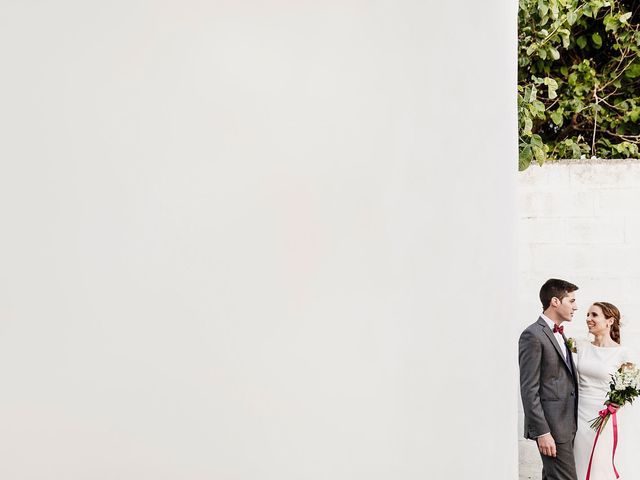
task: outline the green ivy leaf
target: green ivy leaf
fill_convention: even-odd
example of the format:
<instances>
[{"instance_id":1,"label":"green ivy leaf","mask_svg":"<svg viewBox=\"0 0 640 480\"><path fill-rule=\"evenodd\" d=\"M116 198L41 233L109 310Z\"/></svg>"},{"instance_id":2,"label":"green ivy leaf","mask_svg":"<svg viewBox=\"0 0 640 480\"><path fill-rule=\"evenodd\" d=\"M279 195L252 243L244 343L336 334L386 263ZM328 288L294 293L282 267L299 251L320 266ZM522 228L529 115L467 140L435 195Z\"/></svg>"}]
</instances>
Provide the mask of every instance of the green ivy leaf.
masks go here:
<instances>
[{"instance_id":1,"label":"green ivy leaf","mask_svg":"<svg viewBox=\"0 0 640 480\"><path fill-rule=\"evenodd\" d=\"M544 103L538 100L534 100L531 104L534 110L534 112L539 118L543 119L544 117L545 107Z\"/></svg>"},{"instance_id":2,"label":"green ivy leaf","mask_svg":"<svg viewBox=\"0 0 640 480\"><path fill-rule=\"evenodd\" d=\"M536 135L533 135L530 142L532 147L536 147L542 149L543 149L544 145L544 144L541 137L539 135L535 134Z\"/></svg>"},{"instance_id":3,"label":"green ivy leaf","mask_svg":"<svg viewBox=\"0 0 640 480\"><path fill-rule=\"evenodd\" d=\"M539 0L538 5L538 13L539 11L541 17L545 17L548 14L549 8L545 3L544 0Z\"/></svg>"},{"instance_id":4,"label":"green ivy leaf","mask_svg":"<svg viewBox=\"0 0 640 480\"><path fill-rule=\"evenodd\" d=\"M546 159L546 155L543 149L544 148L536 147L532 147L534 157L539 165L542 166L544 163Z\"/></svg>"},{"instance_id":5,"label":"green ivy leaf","mask_svg":"<svg viewBox=\"0 0 640 480\"><path fill-rule=\"evenodd\" d=\"M629 19L632 15L632 12L627 12L619 17L619 18L620 23L626 24Z\"/></svg>"},{"instance_id":6,"label":"green ivy leaf","mask_svg":"<svg viewBox=\"0 0 640 480\"><path fill-rule=\"evenodd\" d=\"M618 20L611 14L607 14L604 19L603 22L605 26L605 31L611 31L616 32L618 28Z\"/></svg>"},{"instance_id":7,"label":"green ivy leaf","mask_svg":"<svg viewBox=\"0 0 640 480\"><path fill-rule=\"evenodd\" d=\"M532 121L530 117L526 117L524 122L524 126L523 133L526 135L531 135L532 133L533 122Z\"/></svg>"},{"instance_id":8,"label":"green ivy leaf","mask_svg":"<svg viewBox=\"0 0 640 480\"><path fill-rule=\"evenodd\" d=\"M574 159L579 159L581 156L581 152L580 147L576 144L572 144L571 147L572 151L572 155L571 158Z\"/></svg>"},{"instance_id":9,"label":"green ivy leaf","mask_svg":"<svg viewBox=\"0 0 640 480\"><path fill-rule=\"evenodd\" d=\"M592 34L591 38L596 48L601 48L603 41L602 43L602 38L599 33L596 32Z\"/></svg>"},{"instance_id":10,"label":"green ivy leaf","mask_svg":"<svg viewBox=\"0 0 640 480\"><path fill-rule=\"evenodd\" d=\"M625 77L632 79L634 79L640 76L640 63L633 63L625 72Z\"/></svg>"},{"instance_id":11,"label":"green ivy leaf","mask_svg":"<svg viewBox=\"0 0 640 480\"><path fill-rule=\"evenodd\" d=\"M580 49L584 49L585 48L587 44L587 40L585 36L579 36L576 40L576 42L578 46Z\"/></svg>"},{"instance_id":12,"label":"green ivy leaf","mask_svg":"<svg viewBox=\"0 0 640 480\"><path fill-rule=\"evenodd\" d=\"M544 80L544 84L548 86L548 98L550 99L554 99L558 96L557 95L556 91L558 87L558 82L554 79L549 77L545 77Z\"/></svg>"},{"instance_id":13,"label":"green ivy leaf","mask_svg":"<svg viewBox=\"0 0 640 480\"><path fill-rule=\"evenodd\" d=\"M521 147L519 157L519 170L522 171L527 169L531 163L533 157L533 153L531 147L527 145L526 147Z\"/></svg>"},{"instance_id":14,"label":"green ivy leaf","mask_svg":"<svg viewBox=\"0 0 640 480\"><path fill-rule=\"evenodd\" d=\"M535 86L531 85L531 86L527 87L525 91L523 99L525 103L530 103L536 99L537 90Z\"/></svg>"},{"instance_id":15,"label":"green ivy leaf","mask_svg":"<svg viewBox=\"0 0 640 480\"><path fill-rule=\"evenodd\" d=\"M576 21L578 17L578 15L575 10L574 12L573 10L567 13L567 23L568 21L569 25L573 25Z\"/></svg>"},{"instance_id":16,"label":"green ivy leaf","mask_svg":"<svg viewBox=\"0 0 640 480\"><path fill-rule=\"evenodd\" d=\"M550 117L554 123L556 125L560 127L563 123L563 116L561 112L557 111L551 114Z\"/></svg>"}]
</instances>

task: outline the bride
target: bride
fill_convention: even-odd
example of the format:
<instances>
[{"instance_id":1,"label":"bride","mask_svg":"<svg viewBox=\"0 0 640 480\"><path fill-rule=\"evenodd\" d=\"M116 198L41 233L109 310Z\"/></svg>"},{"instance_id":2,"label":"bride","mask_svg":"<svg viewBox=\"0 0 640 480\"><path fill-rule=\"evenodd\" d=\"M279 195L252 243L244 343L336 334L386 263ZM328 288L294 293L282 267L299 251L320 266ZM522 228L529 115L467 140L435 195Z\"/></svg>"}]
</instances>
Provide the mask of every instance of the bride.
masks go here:
<instances>
[{"instance_id":1,"label":"bride","mask_svg":"<svg viewBox=\"0 0 640 480\"><path fill-rule=\"evenodd\" d=\"M590 428L591 421L598 416L598 412L604 408L604 403L610 388L611 375L625 362L637 363L637 359L631 349L620 345L620 311L613 305L606 302L596 302L589 309L587 316L587 326L594 339L591 343L587 341L578 343L574 357L579 382L578 427L574 444L574 453L578 480L585 480L594 443L596 431ZM640 480L640 459L638 446L640 446L640 408L627 404L618 410L618 443L615 455L615 464L621 479ZM612 421L609 421L602 430L594 451L589 480L615 480L616 476L612 464L613 434Z\"/></svg>"}]
</instances>

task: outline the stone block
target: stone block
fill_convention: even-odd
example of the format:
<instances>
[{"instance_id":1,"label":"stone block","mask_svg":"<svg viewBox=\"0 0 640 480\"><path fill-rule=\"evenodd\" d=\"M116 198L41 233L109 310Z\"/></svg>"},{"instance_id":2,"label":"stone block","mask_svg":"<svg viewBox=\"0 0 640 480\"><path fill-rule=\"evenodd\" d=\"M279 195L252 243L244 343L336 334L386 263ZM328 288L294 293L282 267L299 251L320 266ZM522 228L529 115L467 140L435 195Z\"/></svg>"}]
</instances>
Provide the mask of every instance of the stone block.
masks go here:
<instances>
[{"instance_id":1,"label":"stone block","mask_svg":"<svg viewBox=\"0 0 640 480\"><path fill-rule=\"evenodd\" d=\"M594 191L595 197L595 215L603 217L640 216L640 212L638 207L640 204L640 176L637 180L638 183L636 188L624 188L626 189L612 188L602 189Z\"/></svg>"},{"instance_id":2,"label":"stone block","mask_svg":"<svg viewBox=\"0 0 640 480\"><path fill-rule=\"evenodd\" d=\"M555 243L567 240L567 221L561 218L535 217L521 218L518 224L518 235L519 243Z\"/></svg>"},{"instance_id":3,"label":"stone block","mask_svg":"<svg viewBox=\"0 0 640 480\"><path fill-rule=\"evenodd\" d=\"M583 244L532 244L530 273L576 279L577 275L583 276L602 275L608 276L617 275L623 278L636 276L638 271L638 265L635 259L640 258L640 245L632 245L624 244L599 246L585 243Z\"/></svg>"},{"instance_id":4,"label":"stone block","mask_svg":"<svg viewBox=\"0 0 640 480\"><path fill-rule=\"evenodd\" d=\"M624 243L625 239L625 218L597 217L590 218L570 218L562 221L565 225L567 230L566 237L568 244L615 244ZM534 238L531 242L535 242Z\"/></svg>"},{"instance_id":5,"label":"stone block","mask_svg":"<svg viewBox=\"0 0 640 480\"><path fill-rule=\"evenodd\" d=\"M592 192L566 190L536 191L523 191L518 193L518 206L520 217L548 217L553 218L576 217L589 217L594 215L595 211L595 200Z\"/></svg>"},{"instance_id":6,"label":"stone block","mask_svg":"<svg viewBox=\"0 0 640 480\"><path fill-rule=\"evenodd\" d=\"M581 302L581 307L587 308L586 302L601 301L608 301L617 305L622 309L623 305L634 302L637 300L640 289L640 278L623 275L611 271L604 273L599 273L581 279L580 288L580 298L585 300Z\"/></svg>"},{"instance_id":7,"label":"stone block","mask_svg":"<svg viewBox=\"0 0 640 480\"><path fill-rule=\"evenodd\" d=\"M614 246L603 246L602 248L594 249L594 263L598 263L597 267L595 270L605 274L613 274L626 279L638 276L638 259L640 259L640 244L632 244L626 243L626 244Z\"/></svg>"},{"instance_id":8,"label":"stone block","mask_svg":"<svg viewBox=\"0 0 640 480\"><path fill-rule=\"evenodd\" d=\"M521 278L529 272L531 264L533 263L532 248L532 243L527 243L523 240L520 240L520 242L517 246L518 263L518 267L519 277ZM525 237L519 237L523 239Z\"/></svg>"},{"instance_id":9,"label":"stone block","mask_svg":"<svg viewBox=\"0 0 640 480\"><path fill-rule=\"evenodd\" d=\"M640 245L640 210L638 213L631 216L625 217L625 242L634 245Z\"/></svg>"},{"instance_id":10,"label":"stone block","mask_svg":"<svg viewBox=\"0 0 640 480\"><path fill-rule=\"evenodd\" d=\"M615 302L611 299L612 303L618 302L621 304L631 305L638 301L640 294L640 277L625 275L621 276L608 282L606 287L607 289L608 298L616 298ZM612 284L616 286L616 288L611 288ZM637 317L640 321L640 316ZM636 275L640 273L639 271Z\"/></svg>"},{"instance_id":11,"label":"stone block","mask_svg":"<svg viewBox=\"0 0 640 480\"><path fill-rule=\"evenodd\" d=\"M633 160L600 160L598 161L580 162L567 164L569 172L571 188L576 190L587 189L597 189L610 187L623 188L632 188L637 187L640 181L640 163Z\"/></svg>"},{"instance_id":12,"label":"stone block","mask_svg":"<svg viewBox=\"0 0 640 480\"><path fill-rule=\"evenodd\" d=\"M531 244L531 257L530 272L546 277L567 278L575 277L579 273L590 273L590 259L592 255L592 250L585 245L569 245L562 243L556 244Z\"/></svg>"},{"instance_id":13,"label":"stone block","mask_svg":"<svg viewBox=\"0 0 640 480\"><path fill-rule=\"evenodd\" d=\"M565 164L553 162L550 162L541 167L536 164L533 165L523 172L519 172L518 179L518 188L523 189L534 189L538 191L544 190L567 189L570 183L570 174L569 170Z\"/></svg>"}]
</instances>

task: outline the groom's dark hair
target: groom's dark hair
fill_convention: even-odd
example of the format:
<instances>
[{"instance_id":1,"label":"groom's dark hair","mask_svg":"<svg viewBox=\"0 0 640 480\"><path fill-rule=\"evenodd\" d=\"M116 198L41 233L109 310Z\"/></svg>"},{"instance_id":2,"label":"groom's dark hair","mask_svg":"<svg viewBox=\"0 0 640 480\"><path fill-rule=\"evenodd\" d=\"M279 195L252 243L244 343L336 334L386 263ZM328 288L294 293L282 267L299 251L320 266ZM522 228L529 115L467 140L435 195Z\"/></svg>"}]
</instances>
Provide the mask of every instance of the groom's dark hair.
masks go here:
<instances>
[{"instance_id":1,"label":"groom's dark hair","mask_svg":"<svg viewBox=\"0 0 640 480\"><path fill-rule=\"evenodd\" d=\"M558 279L548 279L542 286L540 290L540 300L543 307L543 311L550 307L551 299L555 297L560 300L572 292L578 290L577 286L569 282Z\"/></svg>"}]
</instances>

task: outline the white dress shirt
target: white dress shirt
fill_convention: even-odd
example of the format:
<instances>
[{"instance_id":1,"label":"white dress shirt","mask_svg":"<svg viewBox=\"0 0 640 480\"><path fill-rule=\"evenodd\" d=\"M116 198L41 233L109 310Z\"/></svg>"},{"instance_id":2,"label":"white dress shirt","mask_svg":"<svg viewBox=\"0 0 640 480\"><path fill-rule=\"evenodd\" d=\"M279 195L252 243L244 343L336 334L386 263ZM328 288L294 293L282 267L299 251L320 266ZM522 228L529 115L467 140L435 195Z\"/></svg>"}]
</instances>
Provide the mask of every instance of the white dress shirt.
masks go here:
<instances>
[{"instance_id":1,"label":"white dress shirt","mask_svg":"<svg viewBox=\"0 0 640 480\"><path fill-rule=\"evenodd\" d=\"M565 354L565 358L566 358L567 346L566 348L565 342L562 336L559 332L555 332L554 335L557 341L560 348ZM543 314L539 314L547 324L553 333L553 331L555 324L555 323Z\"/></svg>"}]
</instances>

